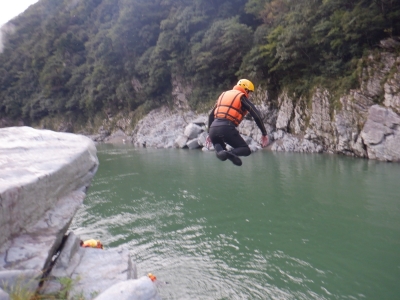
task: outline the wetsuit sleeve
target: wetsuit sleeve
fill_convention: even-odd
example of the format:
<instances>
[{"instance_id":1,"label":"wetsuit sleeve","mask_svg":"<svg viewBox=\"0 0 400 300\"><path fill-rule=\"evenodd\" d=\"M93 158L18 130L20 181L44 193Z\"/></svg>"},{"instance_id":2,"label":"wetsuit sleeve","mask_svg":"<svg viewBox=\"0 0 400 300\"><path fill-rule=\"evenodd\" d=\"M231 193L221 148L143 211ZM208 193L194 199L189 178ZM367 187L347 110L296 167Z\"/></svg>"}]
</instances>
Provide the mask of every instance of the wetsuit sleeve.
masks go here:
<instances>
[{"instance_id":1,"label":"wetsuit sleeve","mask_svg":"<svg viewBox=\"0 0 400 300\"><path fill-rule=\"evenodd\" d=\"M208 121L208 132L209 130L211 125L214 120L214 112L216 107L216 103L213 108L211 110L209 114Z\"/></svg>"},{"instance_id":2,"label":"wetsuit sleeve","mask_svg":"<svg viewBox=\"0 0 400 300\"><path fill-rule=\"evenodd\" d=\"M254 120L261 131L263 136L267 136L267 132L260 113L256 108L252 102L244 96L242 96L241 99L242 106L249 112L254 119Z\"/></svg>"}]
</instances>

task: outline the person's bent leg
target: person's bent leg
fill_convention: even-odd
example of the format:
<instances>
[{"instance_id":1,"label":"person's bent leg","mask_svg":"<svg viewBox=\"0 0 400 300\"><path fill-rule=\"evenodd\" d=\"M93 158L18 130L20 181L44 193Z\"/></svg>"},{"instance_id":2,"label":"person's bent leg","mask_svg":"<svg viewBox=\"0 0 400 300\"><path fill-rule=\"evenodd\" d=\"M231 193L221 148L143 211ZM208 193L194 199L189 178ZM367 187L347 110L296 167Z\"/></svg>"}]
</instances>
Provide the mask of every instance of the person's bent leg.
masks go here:
<instances>
[{"instance_id":1,"label":"person's bent leg","mask_svg":"<svg viewBox=\"0 0 400 300\"><path fill-rule=\"evenodd\" d=\"M209 136L214 147L216 151L226 150L226 145L224 141L224 133L220 125L216 127L211 127L209 131Z\"/></svg>"},{"instance_id":2,"label":"person's bent leg","mask_svg":"<svg viewBox=\"0 0 400 300\"><path fill-rule=\"evenodd\" d=\"M221 161L225 161L228 157L227 151L223 149L223 147L219 144L215 144L214 146L217 158L221 160Z\"/></svg>"},{"instance_id":3,"label":"person's bent leg","mask_svg":"<svg viewBox=\"0 0 400 300\"><path fill-rule=\"evenodd\" d=\"M231 127L225 136L225 142L230 145L233 149L230 152L237 156L249 156L251 153L251 151L247 144L236 129Z\"/></svg>"},{"instance_id":4,"label":"person's bent leg","mask_svg":"<svg viewBox=\"0 0 400 300\"><path fill-rule=\"evenodd\" d=\"M250 148L247 145L244 147L245 146L241 147L235 148L232 150L230 151L234 154L238 156L248 156L252 153L251 152Z\"/></svg>"},{"instance_id":5,"label":"person's bent leg","mask_svg":"<svg viewBox=\"0 0 400 300\"><path fill-rule=\"evenodd\" d=\"M213 143L217 158L223 161L227 160L228 156L225 150L226 150L226 145L224 141L222 126L217 126L215 127L211 127L209 133L210 138L212 143Z\"/></svg>"},{"instance_id":6,"label":"person's bent leg","mask_svg":"<svg viewBox=\"0 0 400 300\"><path fill-rule=\"evenodd\" d=\"M228 159L234 164L238 166L241 166L242 164L242 162L240 158L231 151L223 151L226 153L227 157L227 159Z\"/></svg>"},{"instance_id":7,"label":"person's bent leg","mask_svg":"<svg viewBox=\"0 0 400 300\"><path fill-rule=\"evenodd\" d=\"M251 154L251 152L247 144L240 135L232 123L232 126L228 124L225 126L219 126L211 127L209 133L210 138L213 144L216 151L216 157L222 161L229 159L234 164L238 166L242 166L242 160L237 156L247 156ZM226 143L235 148L230 151L226 151Z\"/></svg>"}]
</instances>

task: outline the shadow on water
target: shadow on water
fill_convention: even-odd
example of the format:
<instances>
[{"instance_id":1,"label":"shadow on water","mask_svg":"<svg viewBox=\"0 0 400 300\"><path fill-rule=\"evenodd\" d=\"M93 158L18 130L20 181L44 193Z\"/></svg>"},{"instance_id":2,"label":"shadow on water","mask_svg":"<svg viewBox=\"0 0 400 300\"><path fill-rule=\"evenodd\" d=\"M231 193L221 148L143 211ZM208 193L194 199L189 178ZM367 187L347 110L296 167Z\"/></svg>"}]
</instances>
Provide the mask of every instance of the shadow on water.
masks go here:
<instances>
[{"instance_id":1,"label":"shadow on water","mask_svg":"<svg viewBox=\"0 0 400 300\"><path fill-rule=\"evenodd\" d=\"M74 220L72 230L83 238L97 237L110 247L123 245L129 248L141 275L151 272L161 281L170 283L158 287L163 299L395 299L400 293L400 256L398 250L400 245L399 165L330 155L279 153L261 151L243 159L243 167L237 167L228 162L219 162L213 153L173 149L163 150L134 148L130 146L98 145L100 166L84 204Z\"/></svg>"}]
</instances>

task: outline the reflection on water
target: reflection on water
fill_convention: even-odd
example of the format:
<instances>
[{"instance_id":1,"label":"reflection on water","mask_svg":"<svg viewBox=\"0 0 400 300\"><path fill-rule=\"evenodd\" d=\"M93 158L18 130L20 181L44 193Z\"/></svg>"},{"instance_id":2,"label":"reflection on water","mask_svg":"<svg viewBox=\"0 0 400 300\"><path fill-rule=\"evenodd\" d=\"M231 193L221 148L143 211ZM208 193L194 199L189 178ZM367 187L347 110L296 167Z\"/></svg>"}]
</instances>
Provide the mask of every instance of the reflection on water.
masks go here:
<instances>
[{"instance_id":1,"label":"reflection on water","mask_svg":"<svg viewBox=\"0 0 400 300\"><path fill-rule=\"evenodd\" d=\"M329 155L292 154L261 151L243 159L243 166L239 168L228 162L219 162L213 153L204 153L200 151L139 149L128 146L99 145L98 150L100 166L83 206L74 219L71 229L82 238L99 238L108 248L123 245L129 248L138 266L138 274L154 273L160 281L159 292L163 299L396 299L400 292L398 281L400 277L400 213L398 180L400 173L400 165Z\"/></svg>"}]
</instances>

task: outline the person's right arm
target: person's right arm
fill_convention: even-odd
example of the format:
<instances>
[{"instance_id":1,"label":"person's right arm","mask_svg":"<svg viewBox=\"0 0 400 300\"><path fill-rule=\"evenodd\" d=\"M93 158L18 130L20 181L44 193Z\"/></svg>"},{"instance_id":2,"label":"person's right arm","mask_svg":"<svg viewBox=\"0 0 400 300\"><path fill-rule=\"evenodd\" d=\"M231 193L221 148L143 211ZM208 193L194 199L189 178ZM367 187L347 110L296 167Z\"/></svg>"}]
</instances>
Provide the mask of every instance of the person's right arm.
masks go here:
<instances>
[{"instance_id":1,"label":"person's right arm","mask_svg":"<svg viewBox=\"0 0 400 300\"><path fill-rule=\"evenodd\" d=\"M211 110L208 117L208 125L207 132L209 132L209 129L211 125L214 120L214 112L216 107L216 103L213 108Z\"/></svg>"}]
</instances>

